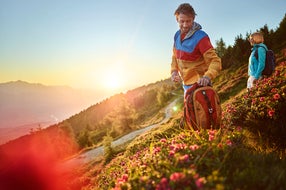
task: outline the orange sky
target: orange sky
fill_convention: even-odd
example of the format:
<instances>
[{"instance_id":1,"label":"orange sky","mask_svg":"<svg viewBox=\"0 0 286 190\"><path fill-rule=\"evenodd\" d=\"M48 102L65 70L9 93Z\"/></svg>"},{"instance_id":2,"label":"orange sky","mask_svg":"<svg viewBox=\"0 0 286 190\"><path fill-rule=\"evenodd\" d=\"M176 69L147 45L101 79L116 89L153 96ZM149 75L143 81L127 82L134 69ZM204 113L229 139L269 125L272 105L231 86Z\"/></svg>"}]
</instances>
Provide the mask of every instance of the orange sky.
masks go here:
<instances>
[{"instance_id":1,"label":"orange sky","mask_svg":"<svg viewBox=\"0 0 286 190\"><path fill-rule=\"evenodd\" d=\"M154 0L139 1L123 0L119 2L114 0L98 1L89 0L85 1L58 1L54 0L44 1L31 1L13 0L13 1L0 1L0 22L1 26L0 35L0 66L1 70L0 83L19 80L34 83L41 83L45 85L66 85L76 88L88 88L98 90L110 91L110 93L127 90L168 78L169 74L174 33L178 30L177 24L173 12L182 1L178 0L167 1L161 0ZM213 1L202 0L191 2L197 13L195 21L201 24L203 28L209 35L214 46L216 41L223 38L227 45L232 45L236 36L240 34L244 35L248 32L257 30L266 24L271 28L276 28L284 17L285 13L286 1L273 2L266 0L261 0L259 4L255 1L242 1L238 0L232 1L227 0ZM253 7L259 12L263 12L263 17L258 14L253 14Z\"/></svg>"}]
</instances>

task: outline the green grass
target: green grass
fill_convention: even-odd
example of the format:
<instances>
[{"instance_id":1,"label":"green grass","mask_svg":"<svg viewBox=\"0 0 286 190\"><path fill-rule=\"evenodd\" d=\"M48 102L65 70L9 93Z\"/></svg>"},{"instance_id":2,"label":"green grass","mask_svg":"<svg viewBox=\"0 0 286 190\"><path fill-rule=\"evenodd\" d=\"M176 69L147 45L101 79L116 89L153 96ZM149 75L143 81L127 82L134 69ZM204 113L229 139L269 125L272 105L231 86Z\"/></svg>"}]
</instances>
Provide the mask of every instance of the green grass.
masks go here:
<instances>
[{"instance_id":1,"label":"green grass","mask_svg":"<svg viewBox=\"0 0 286 190\"><path fill-rule=\"evenodd\" d=\"M286 184L285 180L286 174L284 170L286 163L274 154L268 154L258 153L243 144L244 138L241 129L230 130L224 129L217 131L202 131L199 133L192 131L179 128L179 118L178 118L158 129L147 133L139 137L128 146L125 152L110 162L102 171L98 178L99 183L97 188L104 189L109 189L115 187L126 189L178 189L186 187L182 189L257 189L283 189Z\"/></svg>"},{"instance_id":2,"label":"green grass","mask_svg":"<svg viewBox=\"0 0 286 190\"><path fill-rule=\"evenodd\" d=\"M223 127L218 130L193 131L180 128L180 122L182 114L182 102L178 102L180 109L167 123L151 130L122 146L115 153L115 157L109 162L100 162L90 163L77 180L84 181L82 189L190 189L264 189L286 189L286 164L285 155L286 145L282 143L284 135L280 130L285 129L284 119L286 102L285 61L277 68L278 74L260 83L253 93L247 94L245 90L245 77L239 76L244 68L233 70L231 81L223 78L216 87L224 98L223 112ZM254 97L258 100L269 100L271 103L253 101ZM269 109L278 114L274 117L269 115ZM277 97L274 102L272 97Z\"/></svg>"}]
</instances>

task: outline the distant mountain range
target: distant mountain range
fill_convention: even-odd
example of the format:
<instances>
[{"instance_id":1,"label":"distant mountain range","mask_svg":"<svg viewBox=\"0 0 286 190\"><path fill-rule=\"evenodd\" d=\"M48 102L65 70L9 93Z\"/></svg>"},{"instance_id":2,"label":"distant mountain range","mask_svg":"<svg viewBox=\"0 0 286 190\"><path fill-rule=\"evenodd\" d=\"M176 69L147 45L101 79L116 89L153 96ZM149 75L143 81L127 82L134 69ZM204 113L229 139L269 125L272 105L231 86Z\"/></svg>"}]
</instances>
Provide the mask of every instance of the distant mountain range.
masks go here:
<instances>
[{"instance_id":1,"label":"distant mountain range","mask_svg":"<svg viewBox=\"0 0 286 190\"><path fill-rule=\"evenodd\" d=\"M105 96L99 92L80 90L65 86L48 86L20 81L12 81L14 82L0 83L0 144L4 143L10 140L26 134L32 129L40 128L44 128L48 126L59 122L85 109L101 100Z\"/></svg>"}]
</instances>

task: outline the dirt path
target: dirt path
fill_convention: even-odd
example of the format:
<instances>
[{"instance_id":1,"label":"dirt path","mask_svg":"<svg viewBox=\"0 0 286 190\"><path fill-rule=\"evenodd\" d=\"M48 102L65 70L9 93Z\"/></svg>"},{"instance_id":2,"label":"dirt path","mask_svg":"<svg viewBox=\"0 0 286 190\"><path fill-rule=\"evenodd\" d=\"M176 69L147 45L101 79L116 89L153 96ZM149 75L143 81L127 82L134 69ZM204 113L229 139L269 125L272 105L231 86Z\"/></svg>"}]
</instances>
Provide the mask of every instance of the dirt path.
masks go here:
<instances>
[{"instance_id":1,"label":"dirt path","mask_svg":"<svg viewBox=\"0 0 286 190\"><path fill-rule=\"evenodd\" d=\"M165 109L165 118L160 122L156 124L151 125L142 129L137 130L130 133L112 142L111 146L114 147L115 147L122 144L127 142L133 139L139 135L155 127L159 126L164 123L168 121L172 115L173 111L173 107L175 106L178 99L176 99L168 105ZM104 151L103 146L101 146L83 153L67 161L66 160L66 164L84 164L89 162L93 160L97 157L99 157L103 155Z\"/></svg>"}]
</instances>

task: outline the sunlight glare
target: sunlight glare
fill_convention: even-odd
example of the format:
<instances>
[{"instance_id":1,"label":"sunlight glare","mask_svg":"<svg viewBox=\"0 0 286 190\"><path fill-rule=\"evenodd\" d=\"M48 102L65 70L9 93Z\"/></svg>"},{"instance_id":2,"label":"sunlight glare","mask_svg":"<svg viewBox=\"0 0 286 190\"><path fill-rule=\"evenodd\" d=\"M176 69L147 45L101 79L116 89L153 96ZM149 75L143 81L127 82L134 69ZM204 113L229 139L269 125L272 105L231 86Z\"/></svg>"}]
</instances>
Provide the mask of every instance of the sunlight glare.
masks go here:
<instances>
[{"instance_id":1,"label":"sunlight glare","mask_svg":"<svg viewBox=\"0 0 286 190\"><path fill-rule=\"evenodd\" d=\"M117 62L108 69L107 70L104 75L103 79L104 79L103 83L106 88L111 89L117 89L122 88L125 84L125 78L126 74L122 64L121 62Z\"/></svg>"},{"instance_id":2,"label":"sunlight glare","mask_svg":"<svg viewBox=\"0 0 286 190\"><path fill-rule=\"evenodd\" d=\"M175 106L173 107L173 111L177 112L176 111L179 109L177 108L179 107Z\"/></svg>"}]
</instances>

